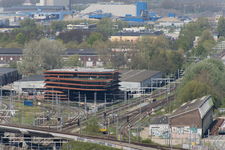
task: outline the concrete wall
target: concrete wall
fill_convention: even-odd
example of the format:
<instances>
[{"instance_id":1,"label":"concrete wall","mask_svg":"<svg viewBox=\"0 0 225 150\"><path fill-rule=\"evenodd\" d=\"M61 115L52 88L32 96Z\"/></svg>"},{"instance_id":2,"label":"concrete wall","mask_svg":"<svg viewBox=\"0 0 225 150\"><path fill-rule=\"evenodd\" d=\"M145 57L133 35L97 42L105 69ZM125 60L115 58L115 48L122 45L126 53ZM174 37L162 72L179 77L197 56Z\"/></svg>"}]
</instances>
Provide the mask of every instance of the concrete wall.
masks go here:
<instances>
[{"instance_id":1,"label":"concrete wall","mask_svg":"<svg viewBox=\"0 0 225 150\"><path fill-rule=\"evenodd\" d=\"M45 83L43 82L45 81L29 81L29 83L28 85L28 80L27 82L23 81L23 82L16 81L15 83L14 81L14 88L17 92L19 87L20 92L22 92L22 89L28 89L28 88L32 89L31 92L33 89L34 87L39 89L40 88L46 89L43 87ZM29 85L30 85L31 86L27 86Z\"/></svg>"},{"instance_id":2,"label":"concrete wall","mask_svg":"<svg viewBox=\"0 0 225 150\"><path fill-rule=\"evenodd\" d=\"M134 88L138 89L140 86L141 85L140 82L120 82L119 85L121 85L121 89L123 89L123 87L130 88Z\"/></svg>"},{"instance_id":3,"label":"concrete wall","mask_svg":"<svg viewBox=\"0 0 225 150\"><path fill-rule=\"evenodd\" d=\"M65 6L66 9L69 9L69 6L68 8L70 1L71 0L54 0L53 2L53 6Z\"/></svg>"},{"instance_id":4,"label":"concrete wall","mask_svg":"<svg viewBox=\"0 0 225 150\"><path fill-rule=\"evenodd\" d=\"M141 83L141 87L151 87L151 78L162 78L162 72L159 73L155 75L150 78L147 79L142 82Z\"/></svg>"},{"instance_id":5,"label":"concrete wall","mask_svg":"<svg viewBox=\"0 0 225 150\"><path fill-rule=\"evenodd\" d=\"M213 121L213 106L207 113L204 117L202 121L202 133L204 134L207 130L210 125Z\"/></svg>"},{"instance_id":6,"label":"concrete wall","mask_svg":"<svg viewBox=\"0 0 225 150\"><path fill-rule=\"evenodd\" d=\"M150 124L149 127L149 135L153 134L154 135L156 133L162 135L162 134L166 129L167 131L169 127L168 124Z\"/></svg>"}]
</instances>

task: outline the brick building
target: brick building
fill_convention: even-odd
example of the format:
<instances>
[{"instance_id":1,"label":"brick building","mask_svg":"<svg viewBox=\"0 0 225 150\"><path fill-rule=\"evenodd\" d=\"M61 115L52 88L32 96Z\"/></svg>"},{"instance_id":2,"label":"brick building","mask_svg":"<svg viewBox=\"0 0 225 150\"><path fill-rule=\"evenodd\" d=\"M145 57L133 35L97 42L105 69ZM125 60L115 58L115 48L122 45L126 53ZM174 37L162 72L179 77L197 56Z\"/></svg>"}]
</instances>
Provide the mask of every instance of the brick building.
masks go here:
<instances>
[{"instance_id":1,"label":"brick building","mask_svg":"<svg viewBox=\"0 0 225 150\"><path fill-rule=\"evenodd\" d=\"M79 56L79 60L82 61L84 67L101 67L104 65L102 61L99 58L97 52L96 54L96 49L66 49L66 55L63 55L64 62L69 56L73 56L74 54L78 54ZM1 48L0 51L0 66L5 65L10 63L10 61L13 62L21 62L23 58L23 49L5 49Z\"/></svg>"},{"instance_id":2,"label":"brick building","mask_svg":"<svg viewBox=\"0 0 225 150\"><path fill-rule=\"evenodd\" d=\"M175 110L169 119L170 124L172 128L173 132L180 131L181 128L191 129L192 128L197 129L197 131L199 135L203 135L207 130L210 125L213 121L213 103L212 99L210 95L208 95L185 103L180 106L177 110ZM188 131L187 134L189 133Z\"/></svg>"}]
</instances>

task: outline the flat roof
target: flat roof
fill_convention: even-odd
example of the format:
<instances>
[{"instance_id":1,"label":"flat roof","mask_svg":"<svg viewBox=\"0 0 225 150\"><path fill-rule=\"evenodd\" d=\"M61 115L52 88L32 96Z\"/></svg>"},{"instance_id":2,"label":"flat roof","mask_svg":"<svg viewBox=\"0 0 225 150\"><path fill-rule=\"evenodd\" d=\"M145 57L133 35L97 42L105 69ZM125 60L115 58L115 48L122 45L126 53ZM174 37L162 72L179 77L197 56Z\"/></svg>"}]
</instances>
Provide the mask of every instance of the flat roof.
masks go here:
<instances>
[{"instance_id":1,"label":"flat roof","mask_svg":"<svg viewBox=\"0 0 225 150\"><path fill-rule=\"evenodd\" d=\"M17 69L15 68L0 68L0 74L5 74L13 71L17 71Z\"/></svg>"},{"instance_id":2,"label":"flat roof","mask_svg":"<svg viewBox=\"0 0 225 150\"><path fill-rule=\"evenodd\" d=\"M120 71L121 75L119 76L121 76L120 81L123 82L141 82L149 78L150 78L155 75L161 72L162 71L158 71L144 70L124 70Z\"/></svg>"},{"instance_id":3,"label":"flat roof","mask_svg":"<svg viewBox=\"0 0 225 150\"><path fill-rule=\"evenodd\" d=\"M155 118L150 124L150 125L161 124L168 124L168 118L170 117L166 116L160 116L162 117Z\"/></svg>"},{"instance_id":4,"label":"flat roof","mask_svg":"<svg viewBox=\"0 0 225 150\"><path fill-rule=\"evenodd\" d=\"M23 54L23 50L22 49L12 48L7 48L9 49L5 48L7 49L3 48L0 48L0 54Z\"/></svg>"},{"instance_id":5,"label":"flat roof","mask_svg":"<svg viewBox=\"0 0 225 150\"><path fill-rule=\"evenodd\" d=\"M29 81L45 81L45 78L44 80L45 75L31 75L33 76L29 76ZM24 77L26 78L23 78L20 80L14 82L28 82L28 77Z\"/></svg>"},{"instance_id":6,"label":"flat roof","mask_svg":"<svg viewBox=\"0 0 225 150\"><path fill-rule=\"evenodd\" d=\"M89 68L76 68L78 69L74 68L76 69L58 69L46 70L49 71L68 71L72 72L70 71L79 72L113 72L118 70L116 69L111 69L97 68L93 69Z\"/></svg>"},{"instance_id":7,"label":"flat roof","mask_svg":"<svg viewBox=\"0 0 225 150\"><path fill-rule=\"evenodd\" d=\"M66 49L67 56L68 55L72 55L76 54L83 55L99 55L95 52L98 50L94 49Z\"/></svg>"},{"instance_id":8,"label":"flat roof","mask_svg":"<svg viewBox=\"0 0 225 150\"><path fill-rule=\"evenodd\" d=\"M176 116L184 114L194 110L198 109L202 107L203 106L204 108L205 109L203 113L201 110L201 108L200 111L200 115L203 116L205 115L203 114L206 114L208 109L212 107L213 105L212 101L206 102L212 97L209 95L205 96L204 96L200 98L195 99L191 101L184 103L177 109L176 109L174 113L173 112L170 118L172 118ZM205 103L206 103L208 104L204 106L202 105Z\"/></svg>"},{"instance_id":9,"label":"flat roof","mask_svg":"<svg viewBox=\"0 0 225 150\"><path fill-rule=\"evenodd\" d=\"M114 36L139 36L148 35L152 35L157 36L163 34L159 31L155 31L157 32L118 32L113 35Z\"/></svg>"}]
</instances>

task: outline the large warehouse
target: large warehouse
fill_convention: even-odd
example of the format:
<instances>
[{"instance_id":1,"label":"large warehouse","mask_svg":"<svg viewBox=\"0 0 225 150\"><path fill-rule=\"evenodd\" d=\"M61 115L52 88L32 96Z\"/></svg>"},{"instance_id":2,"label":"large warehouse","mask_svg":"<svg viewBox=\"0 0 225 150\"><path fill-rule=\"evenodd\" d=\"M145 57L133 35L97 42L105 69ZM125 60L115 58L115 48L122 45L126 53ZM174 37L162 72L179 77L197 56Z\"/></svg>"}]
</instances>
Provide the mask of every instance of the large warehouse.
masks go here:
<instances>
[{"instance_id":1,"label":"large warehouse","mask_svg":"<svg viewBox=\"0 0 225 150\"><path fill-rule=\"evenodd\" d=\"M198 128L197 133L201 136L205 133L210 125L213 121L213 103L212 99L210 95L193 100L194 101L190 101L183 104L173 113L169 119L170 124L173 130L173 132L176 132L176 130L180 130L180 128L187 128L185 129ZM189 131L187 131L187 134L189 134Z\"/></svg>"},{"instance_id":2,"label":"large warehouse","mask_svg":"<svg viewBox=\"0 0 225 150\"><path fill-rule=\"evenodd\" d=\"M57 69L49 70L44 72L45 77L44 77L46 85L44 86L46 87L45 94L46 92L45 98L52 98L52 93L57 93L57 97L59 95L61 100L68 100L68 96L71 101L79 100L78 99L78 93L80 93L80 95L86 95L87 100L89 101L93 101L95 96L97 100L104 100L105 94L115 94L119 92L119 88L118 90L119 84L119 70L111 69L105 69L101 68L97 69L87 69L83 68L81 69ZM55 97L55 94L54 95L53 97Z\"/></svg>"},{"instance_id":3,"label":"large warehouse","mask_svg":"<svg viewBox=\"0 0 225 150\"><path fill-rule=\"evenodd\" d=\"M162 78L162 72L160 71L142 70L123 70L119 73L121 73L120 83L121 87L120 88L122 91L125 87L126 88L133 90L138 90L142 87L151 87L151 78Z\"/></svg>"}]
</instances>

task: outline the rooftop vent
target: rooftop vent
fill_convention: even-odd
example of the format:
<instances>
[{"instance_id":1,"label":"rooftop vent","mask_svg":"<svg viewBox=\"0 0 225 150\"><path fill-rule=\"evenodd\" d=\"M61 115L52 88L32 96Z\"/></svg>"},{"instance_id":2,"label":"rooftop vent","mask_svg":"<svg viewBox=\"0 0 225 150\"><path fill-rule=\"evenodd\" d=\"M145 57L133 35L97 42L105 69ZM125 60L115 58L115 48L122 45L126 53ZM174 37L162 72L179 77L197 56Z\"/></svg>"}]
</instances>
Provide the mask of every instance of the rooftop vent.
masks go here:
<instances>
[{"instance_id":1,"label":"rooftop vent","mask_svg":"<svg viewBox=\"0 0 225 150\"><path fill-rule=\"evenodd\" d=\"M196 99L191 102L192 103L193 103L198 99Z\"/></svg>"},{"instance_id":2,"label":"rooftop vent","mask_svg":"<svg viewBox=\"0 0 225 150\"><path fill-rule=\"evenodd\" d=\"M186 105L186 103L184 103L180 106L182 106Z\"/></svg>"},{"instance_id":3,"label":"rooftop vent","mask_svg":"<svg viewBox=\"0 0 225 150\"><path fill-rule=\"evenodd\" d=\"M203 100L204 100L206 96L205 96L200 99Z\"/></svg>"}]
</instances>

